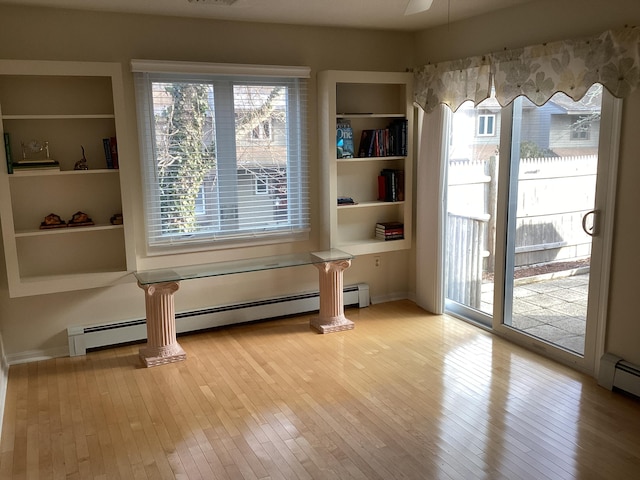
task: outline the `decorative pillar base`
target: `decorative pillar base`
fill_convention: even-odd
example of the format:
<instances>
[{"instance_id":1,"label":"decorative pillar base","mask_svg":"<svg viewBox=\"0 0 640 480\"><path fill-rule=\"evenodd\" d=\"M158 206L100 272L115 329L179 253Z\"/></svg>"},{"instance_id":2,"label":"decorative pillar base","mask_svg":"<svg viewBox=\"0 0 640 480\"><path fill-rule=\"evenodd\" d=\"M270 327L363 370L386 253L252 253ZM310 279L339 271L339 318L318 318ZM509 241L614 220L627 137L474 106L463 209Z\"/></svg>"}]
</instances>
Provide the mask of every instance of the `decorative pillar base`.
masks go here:
<instances>
[{"instance_id":1,"label":"decorative pillar base","mask_svg":"<svg viewBox=\"0 0 640 480\"><path fill-rule=\"evenodd\" d=\"M139 356L146 367L150 367L160 365L182 361L186 359L186 353L177 342L175 320L174 294L179 288L179 282L166 282L147 285L137 285L145 291L145 300L147 335L147 345L139 350Z\"/></svg>"},{"instance_id":2,"label":"decorative pillar base","mask_svg":"<svg viewBox=\"0 0 640 480\"><path fill-rule=\"evenodd\" d=\"M337 317L332 319L322 319L318 317L312 318L309 325L320 333L324 334L337 332L341 331L352 330L355 326L354 322L348 319L343 315L341 317Z\"/></svg>"},{"instance_id":3,"label":"decorative pillar base","mask_svg":"<svg viewBox=\"0 0 640 480\"><path fill-rule=\"evenodd\" d=\"M322 334L350 330L354 328L355 324L344 316L343 291L343 271L351 265L351 260L340 260L336 261L329 261L315 264L319 271L319 298L320 302L319 315L311 319L310 326Z\"/></svg>"},{"instance_id":4,"label":"decorative pillar base","mask_svg":"<svg viewBox=\"0 0 640 480\"><path fill-rule=\"evenodd\" d=\"M146 367L149 367L173 363L186 360L186 353L176 341L176 344L170 348L160 348L144 347L139 349L139 357Z\"/></svg>"}]
</instances>

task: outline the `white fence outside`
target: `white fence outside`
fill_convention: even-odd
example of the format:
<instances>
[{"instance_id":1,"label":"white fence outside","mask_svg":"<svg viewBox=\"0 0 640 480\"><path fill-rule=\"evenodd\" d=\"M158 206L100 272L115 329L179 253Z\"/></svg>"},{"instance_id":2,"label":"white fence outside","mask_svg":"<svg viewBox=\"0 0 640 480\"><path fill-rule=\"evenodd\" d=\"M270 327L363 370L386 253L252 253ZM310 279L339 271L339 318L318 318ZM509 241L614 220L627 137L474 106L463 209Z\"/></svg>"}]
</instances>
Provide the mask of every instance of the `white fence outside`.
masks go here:
<instances>
[{"instance_id":1,"label":"white fence outside","mask_svg":"<svg viewBox=\"0 0 640 480\"><path fill-rule=\"evenodd\" d=\"M515 251L515 267L588 258L591 252L591 239L582 229L582 217L594 207L597 160L595 156L560 157L522 159L519 166ZM447 258L447 270L452 290L450 298L472 306L476 303L483 270L492 272L494 247L491 242L495 228L495 213L490 205L495 204L497 176L494 166L498 164L497 159L487 161L458 161L449 163L448 178L448 242L450 254ZM467 259L455 259L458 255Z\"/></svg>"}]
</instances>

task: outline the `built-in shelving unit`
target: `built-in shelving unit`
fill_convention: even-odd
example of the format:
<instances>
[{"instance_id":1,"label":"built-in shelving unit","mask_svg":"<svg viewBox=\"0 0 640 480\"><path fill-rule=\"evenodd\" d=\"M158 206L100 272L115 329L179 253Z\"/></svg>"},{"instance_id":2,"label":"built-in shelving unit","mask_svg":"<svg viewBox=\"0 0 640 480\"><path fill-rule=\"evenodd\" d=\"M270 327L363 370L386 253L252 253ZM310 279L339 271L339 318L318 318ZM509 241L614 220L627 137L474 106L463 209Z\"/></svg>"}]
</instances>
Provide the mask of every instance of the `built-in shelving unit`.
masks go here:
<instances>
[{"instance_id":1,"label":"built-in shelving unit","mask_svg":"<svg viewBox=\"0 0 640 480\"><path fill-rule=\"evenodd\" d=\"M319 110L319 133L322 170L322 194L321 199L323 242L323 248L337 248L355 255L379 253L411 248L412 227L413 137L414 108L412 101L412 77L411 73L351 71L323 71L318 74ZM406 119L406 155L358 157L359 145L363 130L385 129L391 122ZM378 177L384 169L403 171L403 201L379 201ZM352 127L355 152L355 158L337 158L336 137L337 125L346 119ZM404 239L386 240L376 239L376 223L399 222L404 225ZM338 205L338 197L349 197L357 203L351 205Z\"/></svg>"},{"instance_id":2,"label":"built-in shelving unit","mask_svg":"<svg viewBox=\"0 0 640 480\"><path fill-rule=\"evenodd\" d=\"M124 132L124 102L121 66L115 63L0 60L0 139L8 132L10 153L15 161L22 157L21 142L47 141L51 158L59 162L60 170L29 169L9 173L4 142L0 142L0 215L10 297L46 294L108 286L120 281L134 269L133 241L127 202L123 201L120 169L107 168L103 138L120 138L118 132ZM77 211L87 213L94 225L41 229L39 224L52 212L67 223ZM83 147L89 170L74 170L74 164L83 157ZM127 152L119 145L119 163L128 162ZM110 219L116 214L123 214L124 224L113 224Z\"/></svg>"}]
</instances>

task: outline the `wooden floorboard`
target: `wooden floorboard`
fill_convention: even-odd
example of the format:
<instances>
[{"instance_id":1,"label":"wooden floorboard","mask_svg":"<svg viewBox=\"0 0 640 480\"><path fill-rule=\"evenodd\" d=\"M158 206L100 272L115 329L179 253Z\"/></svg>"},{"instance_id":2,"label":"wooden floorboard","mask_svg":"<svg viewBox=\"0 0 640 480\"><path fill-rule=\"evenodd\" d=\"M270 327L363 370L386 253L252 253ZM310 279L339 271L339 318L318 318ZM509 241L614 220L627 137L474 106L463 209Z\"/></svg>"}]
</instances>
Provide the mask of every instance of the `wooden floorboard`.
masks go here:
<instances>
[{"instance_id":1,"label":"wooden floorboard","mask_svg":"<svg viewBox=\"0 0 640 480\"><path fill-rule=\"evenodd\" d=\"M322 336L309 329L309 316L305 316L231 327L179 337L188 357L184 362L143 369L137 357L138 345L106 349L75 358L63 358L10 367L0 451L0 479L365 479L636 479L640 470L640 401L600 388L594 379L525 350L455 318L427 314L407 300L346 311L356 329Z\"/></svg>"}]
</instances>

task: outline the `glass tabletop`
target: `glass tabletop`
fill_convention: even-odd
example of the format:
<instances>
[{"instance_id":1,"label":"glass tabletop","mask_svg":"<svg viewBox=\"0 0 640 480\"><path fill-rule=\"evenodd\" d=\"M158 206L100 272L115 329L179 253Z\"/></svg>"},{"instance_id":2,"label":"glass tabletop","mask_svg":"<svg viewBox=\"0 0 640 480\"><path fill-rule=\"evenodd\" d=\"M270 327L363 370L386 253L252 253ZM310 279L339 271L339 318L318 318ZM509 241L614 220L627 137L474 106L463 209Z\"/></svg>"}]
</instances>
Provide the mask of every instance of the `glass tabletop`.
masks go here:
<instances>
[{"instance_id":1,"label":"glass tabletop","mask_svg":"<svg viewBox=\"0 0 640 480\"><path fill-rule=\"evenodd\" d=\"M159 269L133 272L140 284L143 285L217 276L266 270L316 264L336 261L353 259L353 255L339 250L332 249L326 251L290 254L221 262L175 267L168 269Z\"/></svg>"}]
</instances>

